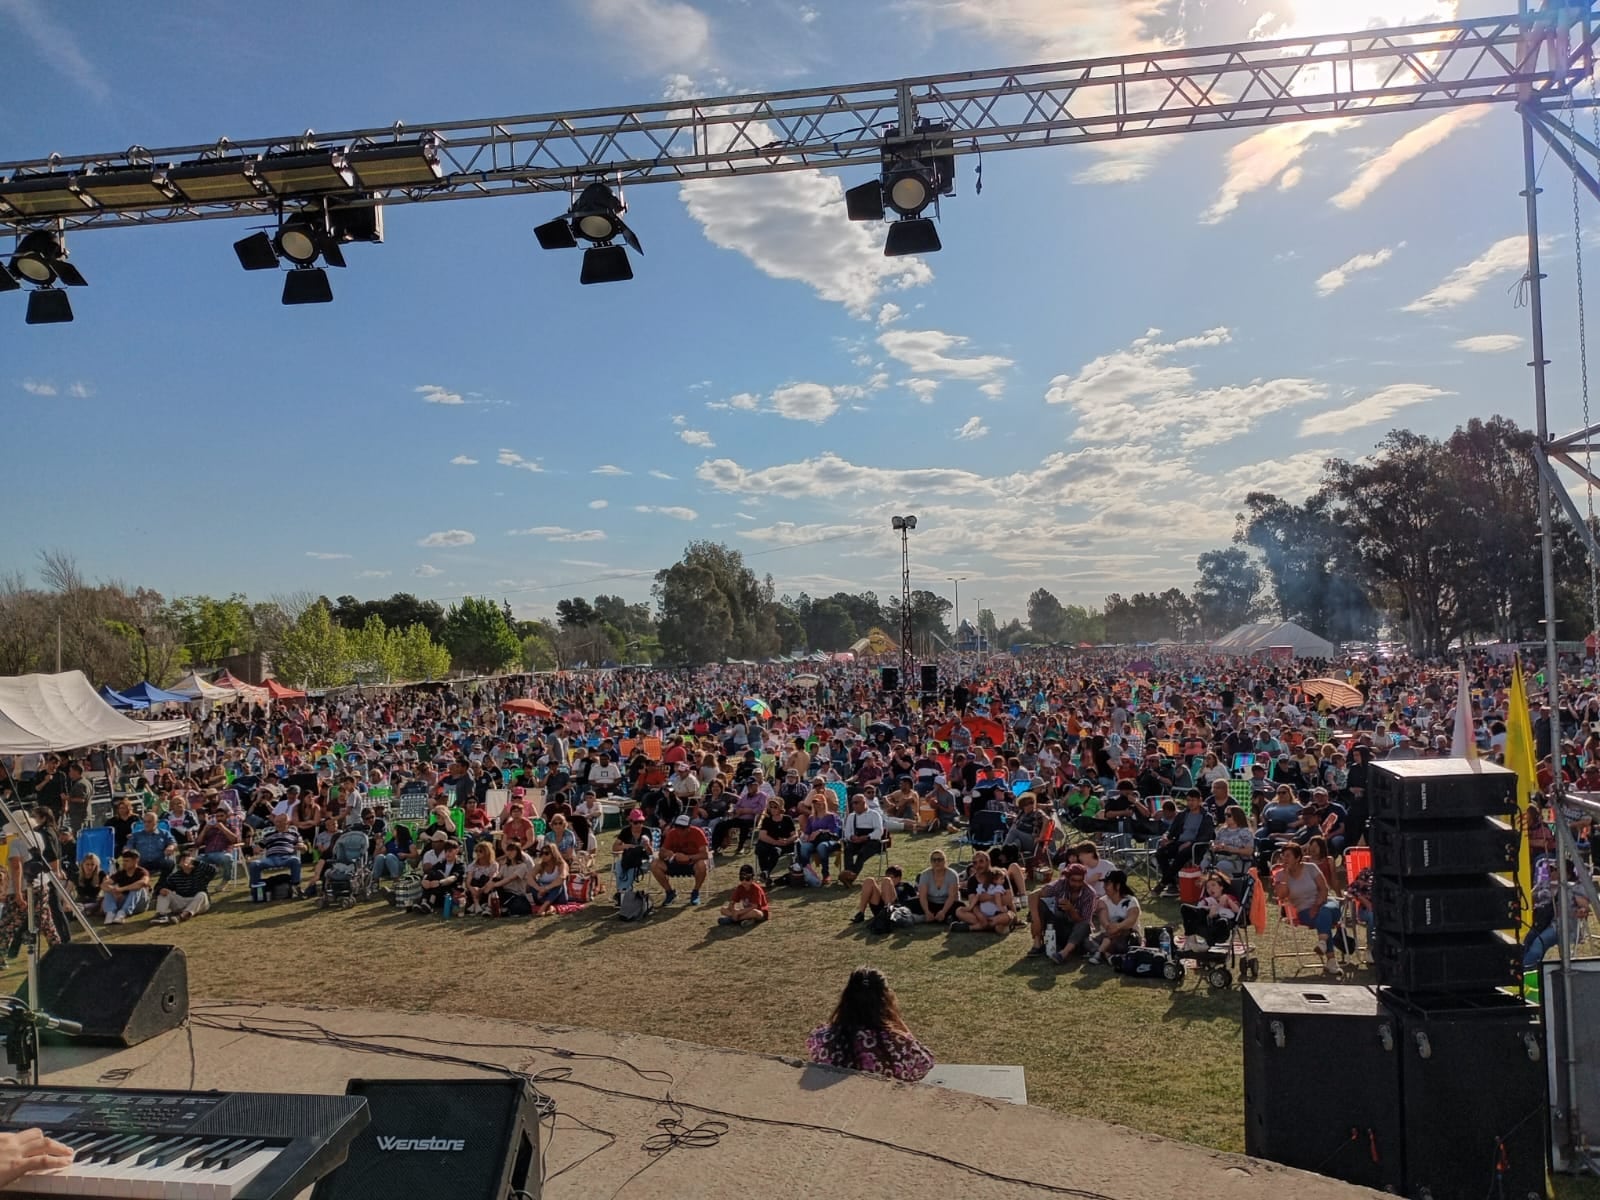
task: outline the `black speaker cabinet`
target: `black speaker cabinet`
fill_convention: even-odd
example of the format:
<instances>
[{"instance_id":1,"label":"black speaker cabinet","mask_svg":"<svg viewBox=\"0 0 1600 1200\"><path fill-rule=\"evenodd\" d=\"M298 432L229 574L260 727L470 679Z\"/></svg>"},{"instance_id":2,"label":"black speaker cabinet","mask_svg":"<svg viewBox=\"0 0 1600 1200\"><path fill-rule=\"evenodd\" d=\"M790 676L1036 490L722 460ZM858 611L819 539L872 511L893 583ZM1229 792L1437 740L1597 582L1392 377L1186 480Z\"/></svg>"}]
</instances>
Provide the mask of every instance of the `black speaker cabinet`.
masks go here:
<instances>
[{"instance_id":1,"label":"black speaker cabinet","mask_svg":"<svg viewBox=\"0 0 1600 1200\"><path fill-rule=\"evenodd\" d=\"M885 692L892 692L900 689L900 670L896 667L882 667L881 672L881 690Z\"/></svg>"},{"instance_id":2,"label":"black speaker cabinet","mask_svg":"<svg viewBox=\"0 0 1600 1200\"><path fill-rule=\"evenodd\" d=\"M1379 983L1388 988L1417 993L1478 993L1514 985L1521 977L1522 950L1515 940L1503 932L1443 934L1409 938L1384 931L1380 926L1373 936L1372 953Z\"/></svg>"},{"instance_id":3,"label":"black speaker cabinet","mask_svg":"<svg viewBox=\"0 0 1600 1200\"><path fill-rule=\"evenodd\" d=\"M1369 778L1369 800L1372 819L1391 821L1430 821L1502 815L1516 811L1516 773L1495 764L1456 759L1386 761L1373 764Z\"/></svg>"},{"instance_id":4,"label":"black speaker cabinet","mask_svg":"<svg viewBox=\"0 0 1600 1200\"><path fill-rule=\"evenodd\" d=\"M1518 848L1518 833L1503 821L1482 817L1475 819L1463 819L1412 824L1376 820L1369 826L1368 839L1373 852L1374 875L1413 877L1507 872L1515 870Z\"/></svg>"},{"instance_id":5,"label":"black speaker cabinet","mask_svg":"<svg viewBox=\"0 0 1600 1200\"><path fill-rule=\"evenodd\" d=\"M922 664L920 668L920 683L921 691L926 694L933 694L937 692L939 687L938 670L937 664Z\"/></svg>"},{"instance_id":6,"label":"black speaker cabinet","mask_svg":"<svg viewBox=\"0 0 1600 1200\"><path fill-rule=\"evenodd\" d=\"M1404 879L1391 876L1375 876L1372 895L1375 928L1396 935L1479 932L1516 928L1518 922L1519 899L1516 887L1508 877L1486 874L1477 876Z\"/></svg>"},{"instance_id":7,"label":"black speaker cabinet","mask_svg":"<svg viewBox=\"0 0 1600 1200\"><path fill-rule=\"evenodd\" d=\"M189 1000L186 958L182 950L172 945L118 942L107 959L92 945L77 943L59 945L49 949L39 961L39 1009L51 1015L79 1022L84 1032L72 1042L130 1047L182 1025L188 1018ZM26 981L16 995L27 1000Z\"/></svg>"},{"instance_id":8,"label":"black speaker cabinet","mask_svg":"<svg viewBox=\"0 0 1600 1200\"><path fill-rule=\"evenodd\" d=\"M1455 996L1431 1001L1382 994L1397 1023L1404 1152L1403 1194L1415 1200L1482 1200L1543 1200L1548 1142L1546 1064L1538 1011L1501 992L1466 1006Z\"/></svg>"},{"instance_id":9,"label":"black speaker cabinet","mask_svg":"<svg viewBox=\"0 0 1600 1200\"><path fill-rule=\"evenodd\" d=\"M450 1079L350 1080L346 1094L366 1097L371 1115L370 1125L352 1144L345 1164L317 1183L311 1200L509 1200L519 1192L538 1200L540 1188L537 1093L521 1079Z\"/></svg>"},{"instance_id":10,"label":"black speaker cabinet","mask_svg":"<svg viewBox=\"0 0 1600 1200\"><path fill-rule=\"evenodd\" d=\"M1253 1155L1379 1190L1397 1188L1401 1182L1402 1148L1394 1021L1370 990L1358 987L1254 983L1245 987L1243 1026L1246 1151Z\"/></svg>"}]
</instances>

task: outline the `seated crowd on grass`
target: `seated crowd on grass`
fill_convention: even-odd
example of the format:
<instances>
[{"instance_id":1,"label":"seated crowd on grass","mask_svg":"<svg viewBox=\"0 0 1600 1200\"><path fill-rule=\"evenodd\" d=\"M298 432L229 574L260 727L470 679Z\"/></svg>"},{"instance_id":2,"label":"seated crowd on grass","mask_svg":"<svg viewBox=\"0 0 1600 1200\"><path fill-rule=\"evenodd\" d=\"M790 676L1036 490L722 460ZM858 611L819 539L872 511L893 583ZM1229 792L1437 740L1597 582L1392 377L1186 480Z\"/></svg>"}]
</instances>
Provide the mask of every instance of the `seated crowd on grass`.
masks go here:
<instances>
[{"instance_id":1,"label":"seated crowd on grass","mask_svg":"<svg viewBox=\"0 0 1600 1200\"><path fill-rule=\"evenodd\" d=\"M715 920L740 927L770 921L774 886L840 890L852 919L882 931L930 926L977 934L1029 930L1028 954L1102 962L1137 944L1147 905L1175 897L1185 868L1203 872L1199 897L1180 914L1190 936L1226 938L1238 911L1237 879L1252 871L1293 922L1311 927L1331 974L1345 887L1360 899L1371 878L1343 878L1343 853L1363 843L1374 763L1446 755L1456 702L1454 671L1407 661L1241 662L1177 656L1134 665L1111 651L989 659L934 696L884 695L866 667L828 664L800 682L791 666L708 668L689 677L645 670L575 673L410 689L348 690L267 710L242 703L206 712L185 755L163 747L37 758L14 780L0 768L0 789L31 812L45 858L84 908L114 926L148 910L159 924L202 916L228 882L248 883L252 897L327 893L342 863L358 863L387 898L415 912L485 917L571 913L602 893L697 906L725 887ZM1573 786L1600 788L1600 732L1564 740L1600 716L1600 696L1575 692L1563 702L1559 745L1547 706L1533 714L1543 788L1559 770ZM1469 722L1486 757L1504 751L1508 669L1479 660ZM14 852L0 950L15 954L26 928L23 855ZM1332 674L1360 689L1363 701L1337 710L1300 692L1300 680ZM1526 952L1535 963L1557 938L1547 866L1541 911ZM106 816L93 805L85 771L106 771L117 798ZM39 913L47 941L72 936L54 898ZM503 712L501 702L533 694L552 710L542 719ZM1534 858L1548 864L1550 827L1535 821ZM1588 822L1568 811L1544 818L1568 820L1586 848ZM728 880L718 860L747 857ZM400 819L402 796L421 806Z\"/></svg>"}]
</instances>

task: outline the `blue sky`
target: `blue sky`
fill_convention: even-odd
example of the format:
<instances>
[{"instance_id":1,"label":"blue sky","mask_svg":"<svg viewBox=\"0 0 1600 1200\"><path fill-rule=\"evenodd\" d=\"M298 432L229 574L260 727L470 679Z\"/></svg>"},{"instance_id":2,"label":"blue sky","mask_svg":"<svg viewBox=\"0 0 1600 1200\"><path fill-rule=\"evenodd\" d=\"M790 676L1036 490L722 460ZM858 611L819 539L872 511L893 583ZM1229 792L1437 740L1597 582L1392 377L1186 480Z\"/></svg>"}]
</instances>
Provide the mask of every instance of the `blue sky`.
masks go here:
<instances>
[{"instance_id":1,"label":"blue sky","mask_svg":"<svg viewBox=\"0 0 1600 1200\"><path fill-rule=\"evenodd\" d=\"M0 569L29 571L40 547L71 549L86 572L164 591L507 597L523 615L547 615L562 596L607 591L637 599L693 537L728 541L787 592L898 587L898 550L888 517L915 511L914 582L996 609L1004 621L1038 585L1071 602L1193 582L1195 553L1227 543L1240 500L1255 487L1301 496L1327 453L1364 454L1394 424L1438 434L1499 411L1531 424L1525 310L1514 307L1521 227L1519 128L1507 107L1258 133L1178 135L1107 153L1079 147L987 156L981 197L965 157L940 226L945 250L924 260L883 260L880 232L844 221L841 193L861 172L630 188L629 219L646 247L631 284L579 288L576 257L540 252L530 233L561 206L534 196L389 208L384 246L352 246L332 305L282 308L275 277L240 271L229 245L249 229L234 220L79 233L69 249L92 286L74 293L75 324L25 328L19 296L0 296L0 393L11 437ZM15 47L0 103L1 159L67 154L515 114L862 80L1367 26L1499 11L1445 0L1247 0L1239 4L1030 0L814 0L556 0L451 7L418 3L122 5L0 0L0 36ZM1552 159L1544 174L1553 427L1578 424L1569 178Z\"/></svg>"}]
</instances>

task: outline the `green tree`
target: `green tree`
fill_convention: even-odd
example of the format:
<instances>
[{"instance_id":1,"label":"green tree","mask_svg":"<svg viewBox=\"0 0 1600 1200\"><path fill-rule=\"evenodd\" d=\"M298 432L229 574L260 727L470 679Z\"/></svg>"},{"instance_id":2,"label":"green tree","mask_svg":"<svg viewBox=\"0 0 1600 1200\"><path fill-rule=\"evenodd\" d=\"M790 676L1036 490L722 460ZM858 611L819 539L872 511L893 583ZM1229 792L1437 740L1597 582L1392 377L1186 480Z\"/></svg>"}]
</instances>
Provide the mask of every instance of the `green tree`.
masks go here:
<instances>
[{"instance_id":1,"label":"green tree","mask_svg":"<svg viewBox=\"0 0 1600 1200\"><path fill-rule=\"evenodd\" d=\"M324 603L316 603L305 609L283 635L273 656L274 673L278 678L299 687L324 688L349 682L348 655L345 631L332 620L330 607Z\"/></svg>"},{"instance_id":2,"label":"green tree","mask_svg":"<svg viewBox=\"0 0 1600 1200\"><path fill-rule=\"evenodd\" d=\"M736 625L729 597L719 584L718 576L710 567L682 560L658 574L654 589L661 615L658 627L663 653L673 662L685 665L700 665L725 660L732 646Z\"/></svg>"},{"instance_id":3,"label":"green tree","mask_svg":"<svg viewBox=\"0 0 1600 1200\"><path fill-rule=\"evenodd\" d=\"M1363 581L1367 574L1349 529L1339 520L1330 494L1324 488L1296 506L1268 493L1249 493L1234 541L1260 550L1274 608L1281 619L1290 620L1336 642L1374 635L1379 619Z\"/></svg>"},{"instance_id":4,"label":"green tree","mask_svg":"<svg viewBox=\"0 0 1600 1200\"><path fill-rule=\"evenodd\" d=\"M559 664L552 638L544 632L530 632L522 638L521 664L526 671L542 671L555 669Z\"/></svg>"},{"instance_id":5,"label":"green tree","mask_svg":"<svg viewBox=\"0 0 1600 1200\"><path fill-rule=\"evenodd\" d=\"M1064 606L1060 639L1074 645L1081 643L1099 644L1106 641L1104 612L1073 604Z\"/></svg>"},{"instance_id":6,"label":"green tree","mask_svg":"<svg viewBox=\"0 0 1600 1200\"><path fill-rule=\"evenodd\" d=\"M495 672L520 660L522 645L511 628L502 609L486 598L467 597L447 610L443 640L455 665L474 672Z\"/></svg>"},{"instance_id":7,"label":"green tree","mask_svg":"<svg viewBox=\"0 0 1600 1200\"><path fill-rule=\"evenodd\" d=\"M557 620L561 629L580 629L596 624L598 619L594 609L587 600L580 597L559 600L556 606Z\"/></svg>"},{"instance_id":8,"label":"green tree","mask_svg":"<svg viewBox=\"0 0 1600 1200\"><path fill-rule=\"evenodd\" d=\"M846 650L864 631L858 629L849 611L835 599L826 599L812 603L805 625L808 645L819 649L837 652Z\"/></svg>"},{"instance_id":9,"label":"green tree","mask_svg":"<svg viewBox=\"0 0 1600 1200\"><path fill-rule=\"evenodd\" d=\"M443 679L449 674L452 657L446 648L434 641L426 626L420 623L408 626L401 632L390 631L391 640L396 656L395 677L408 681L421 681Z\"/></svg>"},{"instance_id":10,"label":"green tree","mask_svg":"<svg viewBox=\"0 0 1600 1200\"><path fill-rule=\"evenodd\" d=\"M352 630L361 628L370 616L380 616L389 630L403 630L414 624L422 624L434 640L442 638L445 614L443 607L436 601L419 599L411 593L396 593L385 599L362 601L348 595L339 597L333 604L332 611L335 621L345 628Z\"/></svg>"},{"instance_id":11,"label":"green tree","mask_svg":"<svg viewBox=\"0 0 1600 1200\"><path fill-rule=\"evenodd\" d=\"M1259 598L1264 582L1261 569L1242 547L1202 552L1196 562L1199 578L1194 587L1193 598L1202 632L1219 636L1254 618L1260 610Z\"/></svg>"},{"instance_id":12,"label":"green tree","mask_svg":"<svg viewBox=\"0 0 1600 1200\"><path fill-rule=\"evenodd\" d=\"M201 595L175 598L167 607L167 620L176 627L193 660L202 663L212 663L230 654L255 649L255 640L250 605L245 597L236 593L224 599Z\"/></svg>"},{"instance_id":13,"label":"green tree","mask_svg":"<svg viewBox=\"0 0 1600 1200\"><path fill-rule=\"evenodd\" d=\"M400 676L401 655L396 632L389 630L380 616L374 614L368 617L360 629L345 632L347 664L353 676L365 682L391 682Z\"/></svg>"},{"instance_id":14,"label":"green tree","mask_svg":"<svg viewBox=\"0 0 1600 1200\"><path fill-rule=\"evenodd\" d=\"M1059 600L1048 590L1039 587L1027 599L1027 614L1029 626L1046 640L1055 641L1064 638L1066 612Z\"/></svg>"}]
</instances>

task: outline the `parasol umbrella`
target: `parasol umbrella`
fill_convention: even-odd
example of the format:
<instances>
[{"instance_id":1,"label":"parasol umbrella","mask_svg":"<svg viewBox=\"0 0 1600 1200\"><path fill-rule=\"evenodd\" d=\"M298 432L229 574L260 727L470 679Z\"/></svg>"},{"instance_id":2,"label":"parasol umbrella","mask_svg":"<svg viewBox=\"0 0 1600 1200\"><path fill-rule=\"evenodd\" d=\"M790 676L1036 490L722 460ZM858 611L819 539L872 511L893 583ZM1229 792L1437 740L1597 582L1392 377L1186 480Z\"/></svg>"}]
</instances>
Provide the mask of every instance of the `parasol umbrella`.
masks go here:
<instances>
[{"instance_id":1,"label":"parasol umbrella","mask_svg":"<svg viewBox=\"0 0 1600 1200\"><path fill-rule=\"evenodd\" d=\"M502 711L527 715L531 716L548 718L553 716L553 710L541 701L531 698L516 698L502 703L500 707Z\"/></svg>"},{"instance_id":2,"label":"parasol umbrella","mask_svg":"<svg viewBox=\"0 0 1600 1200\"><path fill-rule=\"evenodd\" d=\"M1001 745L1006 741L1005 730L1000 723L990 718L979 716L969 716L962 722L970 733L974 742L987 737L995 747ZM935 740L949 741L956 724L953 720L945 723L934 731Z\"/></svg>"},{"instance_id":3,"label":"parasol umbrella","mask_svg":"<svg viewBox=\"0 0 1600 1200\"><path fill-rule=\"evenodd\" d=\"M1334 708L1357 707L1363 704L1365 698L1357 688L1343 681L1329 678L1317 678L1303 681L1296 686L1309 697L1325 699Z\"/></svg>"},{"instance_id":4,"label":"parasol umbrella","mask_svg":"<svg viewBox=\"0 0 1600 1200\"><path fill-rule=\"evenodd\" d=\"M745 707L759 718L771 718L771 708L764 699L757 697L746 698Z\"/></svg>"},{"instance_id":5,"label":"parasol umbrella","mask_svg":"<svg viewBox=\"0 0 1600 1200\"><path fill-rule=\"evenodd\" d=\"M817 686L821 681L817 675L811 674L802 674L794 677L790 680L791 684L797 686L805 688L809 688Z\"/></svg>"}]
</instances>

